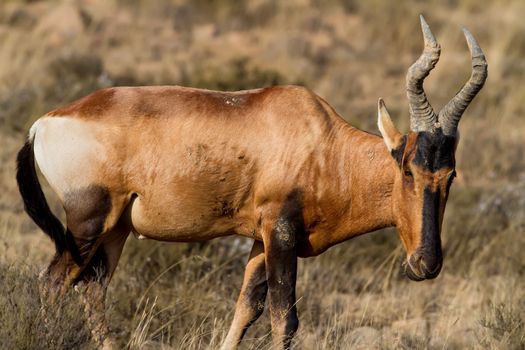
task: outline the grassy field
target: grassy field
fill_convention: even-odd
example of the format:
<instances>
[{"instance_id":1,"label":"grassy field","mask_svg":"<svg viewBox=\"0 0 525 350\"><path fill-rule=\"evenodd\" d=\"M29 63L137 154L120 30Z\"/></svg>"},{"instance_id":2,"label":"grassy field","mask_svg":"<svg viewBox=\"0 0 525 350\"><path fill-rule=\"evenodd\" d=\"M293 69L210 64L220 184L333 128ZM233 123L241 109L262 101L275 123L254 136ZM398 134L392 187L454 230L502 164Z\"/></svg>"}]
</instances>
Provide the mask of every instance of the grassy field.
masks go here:
<instances>
[{"instance_id":1,"label":"grassy field","mask_svg":"<svg viewBox=\"0 0 525 350\"><path fill-rule=\"evenodd\" d=\"M63 301L62 309L43 315L35 281L53 254L53 245L25 216L14 177L14 159L32 122L45 112L98 88L116 85L174 84L229 90L293 83L305 85L329 101L343 117L356 126L376 134L376 98L384 97L400 129L408 130L408 110L404 88L404 73L423 48L417 15L423 12L442 46L442 58L424 86L435 110L446 103L470 76L470 57L460 29L464 25L472 31L487 55L490 76L484 88L466 112L460 125L461 137L457 155L458 180L452 188L443 228L444 268L437 280L413 283L400 274L399 262L405 255L394 229L379 231L339 245L318 257L300 261L297 289L300 324L296 349L525 349L525 86L525 2L519 0L475 1L290 0L260 0L246 1L192 0L150 1L133 0L5 1L0 2L0 345L1 349L94 348L84 323L77 294L73 290ZM169 244L129 239L108 294L108 320L120 346L135 349L217 349L229 327L250 244L247 239L231 237L204 244ZM269 319L266 312L247 334L242 349L270 348ZM48 197L57 213L62 211L50 192Z\"/></svg>"}]
</instances>

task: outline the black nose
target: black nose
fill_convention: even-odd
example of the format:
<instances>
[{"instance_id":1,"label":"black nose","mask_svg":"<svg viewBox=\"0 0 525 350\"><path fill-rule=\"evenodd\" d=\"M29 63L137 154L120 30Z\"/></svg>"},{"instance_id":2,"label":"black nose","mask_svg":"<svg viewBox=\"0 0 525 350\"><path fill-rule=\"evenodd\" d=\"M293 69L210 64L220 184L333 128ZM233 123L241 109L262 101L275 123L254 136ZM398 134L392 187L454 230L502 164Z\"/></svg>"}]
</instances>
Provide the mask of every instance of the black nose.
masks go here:
<instances>
[{"instance_id":1,"label":"black nose","mask_svg":"<svg viewBox=\"0 0 525 350\"><path fill-rule=\"evenodd\" d=\"M431 279L436 278L439 274L441 270L442 266L442 258L441 254L424 254L424 252L416 251L408 260L405 266L405 271L408 278L415 281L420 281L426 279Z\"/></svg>"}]
</instances>

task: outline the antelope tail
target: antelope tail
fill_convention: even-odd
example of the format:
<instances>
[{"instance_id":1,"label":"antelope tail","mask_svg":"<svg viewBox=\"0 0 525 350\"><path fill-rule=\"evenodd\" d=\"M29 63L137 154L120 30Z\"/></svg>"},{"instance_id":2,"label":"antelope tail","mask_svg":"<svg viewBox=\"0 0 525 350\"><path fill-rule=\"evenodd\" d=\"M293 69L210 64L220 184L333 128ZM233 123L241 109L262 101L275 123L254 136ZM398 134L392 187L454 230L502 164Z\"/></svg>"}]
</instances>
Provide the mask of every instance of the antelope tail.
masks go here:
<instances>
[{"instance_id":1,"label":"antelope tail","mask_svg":"<svg viewBox=\"0 0 525 350\"><path fill-rule=\"evenodd\" d=\"M33 141L33 134L28 139L17 155L17 172L16 176L19 190L23 200L25 210L38 227L51 238L55 245L57 254L60 255L66 250L70 252L75 262L80 265L81 259L78 249L70 232L65 230L63 225L50 209L38 179L35 164Z\"/></svg>"}]
</instances>

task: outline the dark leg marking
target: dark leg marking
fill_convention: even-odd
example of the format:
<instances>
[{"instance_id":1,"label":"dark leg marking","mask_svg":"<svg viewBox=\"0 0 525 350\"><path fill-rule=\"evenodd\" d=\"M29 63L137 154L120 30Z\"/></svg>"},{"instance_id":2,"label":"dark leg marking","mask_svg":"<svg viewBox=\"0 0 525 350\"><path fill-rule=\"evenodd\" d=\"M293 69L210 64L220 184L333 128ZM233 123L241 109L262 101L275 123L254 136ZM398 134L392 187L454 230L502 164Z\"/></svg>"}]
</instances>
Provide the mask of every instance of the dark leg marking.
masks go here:
<instances>
[{"instance_id":1,"label":"dark leg marking","mask_svg":"<svg viewBox=\"0 0 525 350\"><path fill-rule=\"evenodd\" d=\"M93 185L85 188L69 192L66 196L64 205L67 217L66 242L68 249L61 253L57 253L47 269L47 288L50 292L60 290L63 292L69 283L74 282L78 279L78 274L82 273L82 269L90 264L90 259L93 255L97 255L95 249L100 236L104 228L105 221L111 209L111 202L108 190L100 186ZM98 254L95 264L100 265L101 256ZM72 274L77 276L69 276Z\"/></svg>"},{"instance_id":2,"label":"dark leg marking","mask_svg":"<svg viewBox=\"0 0 525 350\"><path fill-rule=\"evenodd\" d=\"M48 269L47 278L47 284L54 286L60 286L63 293L72 284L83 282L84 292L82 296L89 326L95 339L100 345L106 340L109 333L105 320L105 298L107 286L116 267L127 236L130 228L120 221L112 227L108 227L107 220L112 208L112 203L109 190L101 186L92 185L66 194L64 204L67 220L67 239L71 241L71 246L79 247L76 252L83 263L76 265L69 251L55 257Z\"/></svg>"},{"instance_id":3,"label":"dark leg marking","mask_svg":"<svg viewBox=\"0 0 525 350\"><path fill-rule=\"evenodd\" d=\"M297 270L297 242L304 233L304 221L302 213L302 191L294 190L288 196L273 226L270 237L265 241L266 257L266 270L269 289L269 294L272 328L275 343L278 347L289 348L293 337L298 327L299 323L297 315L295 290Z\"/></svg>"},{"instance_id":4,"label":"dark leg marking","mask_svg":"<svg viewBox=\"0 0 525 350\"><path fill-rule=\"evenodd\" d=\"M96 240L103 230L105 221L111 210L111 200L109 190L101 186L95 185L70 192L66 194L64 206L66 210L68 227L76 238L81 237L85 240Z\"/></svg>"},{"instance_id":5,"label":"dark leg marking","mask_svg":"<svg viewBox=\"0 0 525 350\"><path fill-rule=\"evenodd\" d=\"M75 261L80 260L80 265L87 264L89 259L93 253L94 246L103 232L106 219L112 208L110 195L108 189L97 185L90 185L90 186L72 191L66 194L64 206L66 211L67 221L66 240L73 256Z\"/></svg>"}]
</instances>

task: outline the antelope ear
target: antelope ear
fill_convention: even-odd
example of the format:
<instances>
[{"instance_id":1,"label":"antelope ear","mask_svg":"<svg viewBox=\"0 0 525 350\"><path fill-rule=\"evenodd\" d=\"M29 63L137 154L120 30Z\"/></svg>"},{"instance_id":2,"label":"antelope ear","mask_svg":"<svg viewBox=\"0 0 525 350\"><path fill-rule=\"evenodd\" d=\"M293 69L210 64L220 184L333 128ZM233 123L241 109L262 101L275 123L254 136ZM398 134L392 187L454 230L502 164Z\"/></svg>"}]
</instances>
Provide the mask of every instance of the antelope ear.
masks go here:
<instances>
[{"instance_id":1,"label":"antelope ear","mask_svg":"<svg viewBox=\"0 0 525 350\"><path fill-rule=\"evenodd\" d=\"M380 98L378 102L378 127L380 132L389 151L391 152L396 149L401 145L402 141L402 135L397 129L393 123L391 118L386 108L384 101Z\"/></svg>"}]
</instances>

